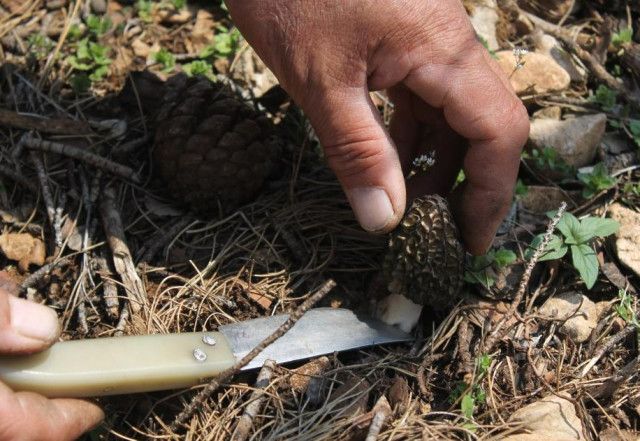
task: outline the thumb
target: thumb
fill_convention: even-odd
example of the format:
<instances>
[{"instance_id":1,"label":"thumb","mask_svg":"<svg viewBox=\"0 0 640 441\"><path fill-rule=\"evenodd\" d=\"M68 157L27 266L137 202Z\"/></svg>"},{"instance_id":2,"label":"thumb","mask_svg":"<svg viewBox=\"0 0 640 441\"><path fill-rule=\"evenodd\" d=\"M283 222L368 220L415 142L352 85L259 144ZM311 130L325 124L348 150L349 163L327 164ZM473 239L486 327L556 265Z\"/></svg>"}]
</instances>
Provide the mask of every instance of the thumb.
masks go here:
<instances>
[{"instance_id":1,"label":"thumb","mask_svg":"<svg viewBox=\"0 0 640 441\"><path fill-rule=\"evenodd\" d=\"M30 353L44 349L52 344L59 334L59 323L56 313L50 308L9 294L4 288L0 285L0 353L7 354Z\"/></svg>"},{"instance_id":2,"label":"thumb","mask_svg":"<svg viewBox=\"0 0 640 441\"><path fill-rule=\"evenodd\" d=\"M406 200L404 179L396 149L384 126L379 114L371 101L365 86L314 91L309 98L299 103L307 115L319 139L330 167L334 170L344 190L358 221L365 230L372 232L387 232L395 227L404 213Z\"/></svg>"}]
</instances>

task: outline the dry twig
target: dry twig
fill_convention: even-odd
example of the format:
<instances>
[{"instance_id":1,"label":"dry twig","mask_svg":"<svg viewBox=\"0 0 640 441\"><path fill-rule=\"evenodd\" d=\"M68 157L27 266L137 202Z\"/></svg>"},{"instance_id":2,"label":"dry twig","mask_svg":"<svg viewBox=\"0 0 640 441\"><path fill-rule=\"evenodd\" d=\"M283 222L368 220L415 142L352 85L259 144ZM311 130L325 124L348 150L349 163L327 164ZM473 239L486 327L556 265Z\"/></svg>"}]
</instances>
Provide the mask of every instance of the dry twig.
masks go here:
<instances>
[{"instance_id":1,"label":"dry twig","mask_svg":"<svg viewBox=\"0 0 640 441\"><path fill-rule=\"evenodd\" d=\"M27 147L34 150L39 150L43 152L50 152L73 158L90 165L107 171L114 175L131 181L138 184L141 180L136 171L126 166L114 162L103 157L66 144L43 140L34 137L29 134L25 134L20 142Z\"/></svg>"},{"instance_id":2,"label":"dry twig","mask_svg":"<svg viewBox=\"0 0 640 441\"><path fill-rule=\"evenodd\" d=\"M18 128L26 130L33 130L37 132L42 132L61 135L71 135L92 134L91 126L86 122L63 118L46 118L37 116L21 114L5 109L0 109L0 125Z\"/></svg>"},{"instance_id":3,"label":"dry twig","mask_svg":"<svg viewBox=\"0 0 640 441\"><path fill-rule=\"evenodd\" d=\"M503 330L502 327L514 316L521 301L524 296L527 287L534 267L544 252L560 219L566 208L566 202L562 202L554 218L550 221L547 229L540 244L527 264L517 292L508 310L490 332L482 348L484 354L490 353L498 341L509 331L509 327Z\"/></svg>"},{"instance_id":4,"label":"dry twig","mask_svg":"<svg viewBox=\"0 0 640 441\"><path fill-rule=\"evenodd\" d=\"M142 308L147 306L147 295L143 283L138 275L127 243L121 218L115 200L115 193L113 188L107 188L103 191L103 195L100 205L100 210L107 240L113 255L113 263L117 272L120 276L131 306L131 312L136 313Z\"/></svg>"},{"instance_id":5,"label":"dry twig","mask_svg":"<svg viewBox=\"0 0 640 441\"><path fill-rule=\"evenodd\" d=\"M257 377L255 388L250 397L243 414L240 418L231 439L234 441L245 441L249 436L251 430L254 425L255 420L262 407L264 399L265 392L271 381L276 365L273 360L266 360Z\"/></svg>"}]
</instances>

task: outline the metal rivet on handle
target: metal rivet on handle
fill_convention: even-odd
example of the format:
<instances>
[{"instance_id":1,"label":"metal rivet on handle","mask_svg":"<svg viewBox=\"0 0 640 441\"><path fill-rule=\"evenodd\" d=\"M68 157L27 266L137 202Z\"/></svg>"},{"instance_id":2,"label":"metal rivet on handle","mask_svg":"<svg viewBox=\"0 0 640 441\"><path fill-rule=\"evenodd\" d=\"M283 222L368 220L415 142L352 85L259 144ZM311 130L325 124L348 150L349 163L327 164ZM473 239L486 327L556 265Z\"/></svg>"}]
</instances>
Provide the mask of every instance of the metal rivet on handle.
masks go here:
<instances>
[{"instance_id":1,"label":"metal rivet on handle","mask_svg":"<svg viewBox=\"0 0 640 441\"><path fill-rule=\"evenodd\" d=\"M207 345L212 346L216 345L216 341L212 336L208 335L204 335L202 339L203 343L204 343Z\"/></svg>"},{"instance_id":2,"label":"metal rivet on handle","mask_svg":"<svg viewBox=\"0 0 640 441\"><path fill-rule=\"evenodd\" d=\"M193 355L194 357L197 361L202 362L206 360L207 356L207 355L202 349L196 348L195 350L194 348Z\"/></svg>"}]
</instances>

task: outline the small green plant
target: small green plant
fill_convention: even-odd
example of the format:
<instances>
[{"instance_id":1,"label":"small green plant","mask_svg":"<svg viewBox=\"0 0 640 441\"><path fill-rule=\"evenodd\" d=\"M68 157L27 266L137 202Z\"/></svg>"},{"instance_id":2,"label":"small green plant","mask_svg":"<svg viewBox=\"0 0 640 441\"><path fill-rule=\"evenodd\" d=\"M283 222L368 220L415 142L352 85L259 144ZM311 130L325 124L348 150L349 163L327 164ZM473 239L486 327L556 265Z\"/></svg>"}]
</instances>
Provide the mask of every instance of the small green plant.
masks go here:
<instances>
[{"instance_id":1,"label":"small green plant","mask_svg":"<svg viewBox=\"0 0 640 441\"><path fill-rule=\"evenodd\" d=\"M215 77L212 72L213 70L213 65L204 60L195 60L191 62L183 65L182 64L182 68L188 76L194 76L203 75L210 79L210 80L214 82L216 81Z\"/></svg>"},{"instance_id":2,"label":"small green plant","mask_svg":"<svg viewBox=\"0 0 640 441\"><path fill-rule=\"evenodd\" d=\"M496 282L491 273L504 268L516 261L517 257L514 252L503 247L498 249L493 249L483 255L477 256L473 256L470 261L468 268L466 269L464 279L470 283L480 283L486 288L490 288Z\"/></svg>"},{"instance_id":3,"label":"small green plant","mask_svg":"<svg viewBox=\"0 0 640 441\"><path fill-rule=\"evenodd\" d=\"M175 64L175 59L174 55L165 48L161 48L158 52L152 52L151 55L152 59L163 67L162 72L168 73L174 70Z\"/></svg>"},{"instance_id":4,"label":"small green plant","mask_svg":"<svg viewBox=\"0 0 640 441\"><path fill-rule=\"evenodd\" d=\"M625 290L619 290L618 296L620 303L614 307L618 314L625 322L629 324L633 324L640 331L640 324L637 317L632 303L633 299L633 294Z\"/></svg>"},{"instance_id":5,"label":"small green plant","mask_svg":"<svg viewBox=\"0 0 640 441\"><path fill-rule=\"evenodd\" d=\"M135 3L134 7L138 17L146 22L152 22L152 14L155 2L148 0L139 0Z\"/></svg>"},{"instance_id":6,"label":"small green plant","mask_svg":"<svg viewBox=\"0 0 640 441\"><path fill-rule=\"evenodd\" d=\"M105 34L112 28L113 24L111 19L107 16L103 17L95 15L89 15L85 21L88 31L93 35L99 38Z\"/></svg>"},{"instance_id":7,"label":"small green plant","mask_svg":"<svg viewBox=\"0 0 640 441\"><path fill-rule=\"evenodd\" d=\"M523 183L522 179L518 179L516 183L515 192L515 196L525 197L529 190L527 185Z\"/></svg>"},{"instance_id":8,"label":"small green plant","mask_svg":"<svg viewBox=\"0 0 640 441\"><path fill-rule=\"evenodd\" d=\"M453 404L459 400L462 414L466 421L462 426L473 433L477 430L477 424L472 420L477 406L486 402L486 392L482 386L482 381L487 375L490 367L493 361L490 355L483 355L475 360L475 372L470 385L463 381L458 383L455 388L451 393L449 397L449 402Z\"/></svg>"},{"instance_id":9,"label":"small green plant","mask_svg":"<svg viewBox=\"0 0 640 441\"><path fill-rule=\"evenodd\" d=\"M74 69L83 73L90 82L94 82L101 81L108 72L109 66L113 60L107 56L111 49L90 40L84 37L77 45L75 55L71 55L67 57L67 61ZM81 74L76 74L76 83L81 82Z\"/></svg>"},{"instance_id":10,"label":"small green plant","mask_svg":"<svg viewBox=\"0 0 640 441\"><path fill-rule=\"evenodd\" d=\"M618 93L615 91L603 85L599 85L594 94L589 97L589 101L596 104L600 106L603 111L610 113L614 113L616 108L617 104Z\"/></svg>"},{"instance_id":11,"label":"small green plant","mask_svg":"<svg viewBox=\"0 0 640 441\"><path fill-rule=\"evenodd\" d=\"M55 46L52 40L45 36L39 33L33 33L28 36L27 41L29 49L29 53L37 59L42 59L47 58Z\"/></svg>"},{"instance_id":12,"label":"small green plant","mask_svg":"<svg viewBox=\"0 0 640 441\"><path fill-rule=\"evenodd\" d=\"M235 53L238 49L241 35L237 28L230 29L222 25L217 25L214 43L205 47L199 54L199 58L206 59L211 57L218 58L224 58Z\"/></svg>"},{"instance_id":13,"label":"small green plant","mask_svg":"<svg viewBox=\"0 0 640 441\"><path fill-rule=\"evenodd\" d=\"M595 165L592 171L587 173L578 173L577 177L584 185L582 196L587 199L592 197L602 191L613 187L618 181L609 174L604 163L601 162Z\"/></svg>"},{"instance_id":14,"label":"small green plant","mask_svg":"<svg viewBox=\"0 0 640 441\"><path fill-rule=\"evenodd\" d=\"M629 119L628 122L628 128L632 138L636 146L640 147L640 120L633 119Z\"/></svg>"},{"instance_id":15,"label":"small green plant","mask_svg":"<svg viewBox=\"0 0 640 441\"><path fill-rule=\"evenodd\" d=\"M613 33L611 42L616 49L620 49L623 44L631 42L633 34L633 28L626 28L617 33Z\"/></svg>"},{"instance_id":16,"label":"small green plant","mask_svg":"<svg viewBox=\"0 0 640 441\"><path fill-rule=\"evenodd\" d=\"M579 273L587 288L591 289L595 283L599 270L599 264L592 243L595 238L604 238L614 233L620 228L620 224L614 220L594 217L589 216L580 221L572 213L564 212L557 226L562 237L553 234L545 252L539 261L559 259L563 258L569 249L571 250L572 264ZM530 259L542 241L542 234L535 237L525 254L525 258ZM552 212L547 214L552 219L556 212Z\"/></svg>"},{"instance_id":17,"label":"small green plant","mask_svg":"<svg viewBox=\"0 0 640 441\"><path fill-rule=\"evenodd\" d=\"M531 160L538 169L547 169L564 174L572 174L575 172L575 168L567 163L558 153L553 147L547 147L540 151L537 149L532 149L530 153L523 151L522 158Z\"/></svg>"},{"instance_id":18,"label":"small green plant","mask_svg":"<svg viewBox=\"0 0 640 441\"><path fill-rule=\"evenodd\" d=\"M72 89L76 94L80 94L87 91L91 86L91 81L86 73L78 73L72 74L69 78L69 83Z\"/></svg>"}]
</instances>

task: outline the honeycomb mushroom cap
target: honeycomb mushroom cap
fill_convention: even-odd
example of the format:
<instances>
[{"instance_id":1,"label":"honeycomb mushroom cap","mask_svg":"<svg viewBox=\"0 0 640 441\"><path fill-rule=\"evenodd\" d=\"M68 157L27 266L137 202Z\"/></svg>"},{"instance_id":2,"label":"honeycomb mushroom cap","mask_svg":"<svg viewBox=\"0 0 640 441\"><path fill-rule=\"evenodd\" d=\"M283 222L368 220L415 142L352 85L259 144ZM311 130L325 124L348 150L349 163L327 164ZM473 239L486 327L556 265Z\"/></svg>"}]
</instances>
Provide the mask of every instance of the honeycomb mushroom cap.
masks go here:
<instances>
[{"instance_id":1,"label":"honeycomb mushroom cap","mask_svg":"<svg viewBox=\"0 0 640 441\"><path fill-rule=\"evenodd\" d=\"M383 264L383 273L388 283L388 289L393 294L401 294L419 304L439 309L444 309L454 304L463 282L464 273L465 249L459 238L459 234L445 199L436 195L428 195L415 200L396 229L391 233L387 251Z\"/></svg>"},{"instance_id":2,"label":"honeycomb mushroom cap","mask_svg":"<svg viewBox=\"0 0 640 441\"><path fill-rule=\"evenodd\" d=\"M272 129L271 121L259 112L233 98L229 89L204 77L189 77L178 75L168 80L162 106L155 117L156 128L154 158L157 169L162 179L166 182L173 197L186 203L198 211L204 212L215 211L220 208L224 211L228 211L255 198L265 181L275 171L280 154L280 147L268 137Z\"/></svg>"}]
</instances>

